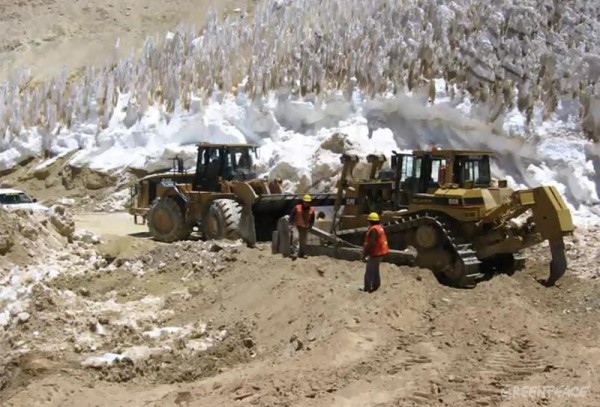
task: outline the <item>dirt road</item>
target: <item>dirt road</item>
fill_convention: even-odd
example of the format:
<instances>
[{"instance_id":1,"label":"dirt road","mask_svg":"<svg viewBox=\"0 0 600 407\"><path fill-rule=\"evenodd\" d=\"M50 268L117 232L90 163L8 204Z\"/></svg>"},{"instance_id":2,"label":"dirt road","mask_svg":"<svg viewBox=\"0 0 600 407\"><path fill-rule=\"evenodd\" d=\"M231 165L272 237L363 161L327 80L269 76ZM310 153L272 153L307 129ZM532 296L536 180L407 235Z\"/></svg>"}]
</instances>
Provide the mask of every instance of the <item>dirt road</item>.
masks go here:
<instances>
[{"instance_id":1,"label":"dirt road","mask_svg":"<svg viewBox=\"0 0 600 407\"><path fill-rule=\"evenodd\" d=\"M90 213L79 213L74 216L75 223L77 228L84 229L101 236L108 237L125 237L130 235L134 235L142 236L148 232L147 226L142 224L134 224L133 218L129 213L123 212L104 213L100 212L92 212Z\"/></svg>"},{"instance_id":2,"label":"dirt road","mask_svg":"<svg viewBox=\"0 0 600 407\"><path fill-rule=\"evenodd\" d=\"M597 362L600 358L598 281L565 276L558 288L543 288L535 279L546 275L547 260L541 258L513 277L499 276L471 290L458 290L441 286L427 270L382 266L383 289L373 295L359 292L364 264L316 257L293 262L271 254L266 245L257 249L200 242L159 245L139 235L126 236L131 251L110 258L115 268L59 277L37 296L30 318L12 333L11 344L26 343L30 350L7 376L11 379L0 393L2 406L225 406L408 406L413 405L478 406L487 405L518 406L596 406L600 401L600 379ZM78 215L78 224L112 236L135 230L123 215ZM88 358L105 354L131 355L129 359L94 368L81 366ZM546 390L534 386L555 386L562 392Z\"/></svg>"}]
</instances>

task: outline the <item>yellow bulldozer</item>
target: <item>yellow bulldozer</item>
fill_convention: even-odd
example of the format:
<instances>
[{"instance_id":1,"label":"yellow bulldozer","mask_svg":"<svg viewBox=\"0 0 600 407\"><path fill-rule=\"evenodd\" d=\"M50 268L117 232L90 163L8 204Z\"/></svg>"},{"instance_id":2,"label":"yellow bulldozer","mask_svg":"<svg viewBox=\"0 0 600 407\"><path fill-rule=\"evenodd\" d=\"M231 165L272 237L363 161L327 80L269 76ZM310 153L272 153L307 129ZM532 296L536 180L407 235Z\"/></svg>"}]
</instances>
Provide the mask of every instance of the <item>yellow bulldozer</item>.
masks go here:
<instances>
[{"instance_id":1,"label":"yellow bulldozer","mask_svg":"<svg viewBox=\"0 0 600 407\"><path fill-rule=\"evenodd\" d=\"M205 239L241 239L251 246L260 241L269 241L280 217L289 213L294 205L301 200L302 195L283 193L282 180L278 179L259 178L255 171L254 158L258 157L258 146L249 144L220 144L202 143L197 145L197 158L195 171L185 171L183 160L177 157L173 158L173 166L171 170L143 177L132 187L129 211L137 224L139 216L148 225L151 238L168 243L188 238L196 228ZM336 196L327 194L315 194L312 202L316 205L333 205Z\"/></svg>"},{"instance_id":2,"label":"yellow bulldozer","mask_svg":"<svg viewBox=\"0 0 600 407\"><path fill-rule=\"evenodd\" d=\"M493 153L488 151L465 151L432 149L414 151L410 153L392 153L389 168L384 169L388 159L382 155L369 155L370 174L368 179L357 179L352 175L360 159L354 155L342 155L342 166L332 218L318 220L312 232L314 242L307 250L309 254L334 256L340 258L357 259L368 226L367 215L371 212L377 212L386 231L391 252L388 257L406 263L406 249L411 248L417 252L409 263L432 270L441 281L456 287L471 287L487 275L497 272L512 272L522 267L525 259L522 250L548 240L551 252L550 276L544 283L552 286L564 273L567 267L563 237L572 233L574 228L570 212L556 188L548 186L516 191L508 188L506 180L492 180L490 165ZM273 251L285 254L289 245L285 222L282 217L277 232L273 234Z\"/></svg>"}]
</instances>

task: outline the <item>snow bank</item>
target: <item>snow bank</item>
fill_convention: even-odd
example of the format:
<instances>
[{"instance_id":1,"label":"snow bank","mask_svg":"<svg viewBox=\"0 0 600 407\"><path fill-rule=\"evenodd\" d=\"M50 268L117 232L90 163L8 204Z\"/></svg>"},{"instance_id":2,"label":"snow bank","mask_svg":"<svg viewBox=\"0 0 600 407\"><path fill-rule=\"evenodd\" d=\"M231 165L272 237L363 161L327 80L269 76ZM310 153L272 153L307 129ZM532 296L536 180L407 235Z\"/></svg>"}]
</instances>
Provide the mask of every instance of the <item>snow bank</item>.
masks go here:
<instances>
[{"instance_id":1,"label":"snow bank","mask_svg":"<svg viewBox=\"0 0 600 407\"><path fill-rule=\"evenodd\" d=\"M391 150L423 148L433 143L444 148L463 148L493 150L498 154L494 168L495 176L509 179L512 187L524 187L545 184L555 185L566 198L579 225L599 224L600 214L596 167L600 156L592 143L583 139L573 130L571 122L557 119L535 123L534 132L527 138L506 134L519 132L519 126L525 126L525 119L521 113L511 111L504 118L500 130L477 119L474 109L461 99L452 102L445 91L445 82L438 80L436 102L432 107L418 97L410 94L368 99L357 88L348 100L336 96L322 101L303 101L281 96L281 92L272 92L261 104L249 102L243 94L223 96L221 101L211 100L205 108L194 113L177 110L168 123L160 107L152 105L138 122L129 126L124 123L124 116L116 114L111 119L111 127L101 131L98 136L75 130L61 133L58 145L66 146L62 153L76 143L85 146L72 156L70 165L87 166L100 171L112 171L133 168L153 170L170 167L170 158L176 155L183 157L187 168L193 167L195 156L195 144L202 141L215 142L250 142L262 145L257 163L267 176L289 179L288 190L302 190L331 187L340 166L340 150L364 156L370 153L390 154ZM328 148L324 143L338 132L346 136L341 150ZM129 95L121 95L119 103L127 106ZM34 140L38 135L31 131L30 136Z\"/></svg>"}]
</instances>

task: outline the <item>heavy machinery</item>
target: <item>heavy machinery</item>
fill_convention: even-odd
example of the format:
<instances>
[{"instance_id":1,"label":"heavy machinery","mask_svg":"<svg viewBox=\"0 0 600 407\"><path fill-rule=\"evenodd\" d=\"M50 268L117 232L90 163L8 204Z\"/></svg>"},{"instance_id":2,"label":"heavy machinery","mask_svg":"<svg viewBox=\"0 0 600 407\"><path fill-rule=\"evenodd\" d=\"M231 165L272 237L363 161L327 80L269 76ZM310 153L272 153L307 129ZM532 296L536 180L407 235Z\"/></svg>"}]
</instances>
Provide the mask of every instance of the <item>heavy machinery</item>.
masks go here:
<instances>
[{"instance_id":1,"label":"heavy machinery","mask_svg":"<svg viewBox=\"0 0 600 407\"><path fill-rule=\"evenodd\" d=\"M171 171L149 175L141 179L132 187L130 212L134 217L134 223L140 215L148 225L150 234L154 239L164 242L172 242L188 238L195 227L207 239L242 239L251 246L258 241L269 241L278 219L285 214L290 212L293 206L301 199L301 195L283 193L281 179L258 178L254 170L253 157L258 155L257 146L248 144L218 144L202 143L197 146L197 159L195 171L191 172L184 171L183 159L175 157ZM313 196L313 205L332 205L335 199L334 195L320 194Z\"/></svg>"},{"instance_id":2,"label":"heavy machinery","mask_svg":"<svg viewBox=\"0 0 600 407\"><path fill-rule=\"evenodd\" d=\"M564 250L563 237L572 233L574 229L570 212L556 188L548 186L513 191L504 180L496 181L491 178L490 163L494 153L486 151L462 151L433 149L401 153L392 152L390 169L382 169L388 160L383 155L369 155L366 160L372 165L369 179L355 179L352 174L359 160L356 155L342 155L343 168L338 184L333 219L317 221L312 234L318 237L316 244L309 247L309 253L356 258L368 226L367 215L373 211L380 214L392 253L401 253L411 247L415 250L414 265L430 269L443 281L453 286L472 287L487 274L500 271L511 272L523 266L525 260L521 250L548 240L552 256L549 278L544 283L552 286L564 273L567 266ZM284 224L280 222L279 232L275 234L274 251L284 251L288 244Z\"/></svg>"}]
</instances>

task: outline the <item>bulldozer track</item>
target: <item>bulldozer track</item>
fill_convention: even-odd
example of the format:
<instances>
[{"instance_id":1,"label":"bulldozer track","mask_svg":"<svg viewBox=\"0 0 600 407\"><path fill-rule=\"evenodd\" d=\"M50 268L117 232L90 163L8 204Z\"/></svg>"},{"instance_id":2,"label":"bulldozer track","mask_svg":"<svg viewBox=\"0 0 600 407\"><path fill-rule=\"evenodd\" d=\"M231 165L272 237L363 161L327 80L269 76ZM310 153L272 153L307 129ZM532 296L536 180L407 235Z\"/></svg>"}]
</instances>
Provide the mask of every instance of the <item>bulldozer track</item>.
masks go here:
<instances>
[{"instance_id":1,"label":"bulldozer track","mask_svg":"<svg viewBox=\"0 0 600 407\"><path fill-rule=\"evenodd\" d=\"M443 230L446 241L452 249L454 253L462 263L464 267L460 283L461 286L468 286L475 285L477 281L483 277L483 273L480 272L481 261L477 258L476 253L471 243L465 242L460 236L456 230L451 224L440 217L424 215L430 219L435 219L437 223L441 228Z\"/></svg>"},{"instance_id":2,"label":"bulldozer track","mask_svg":"<svg viewBox=\"0 0 600 407\"><path fill-rule=\"evenodd\" d=\"M449 283L459 287L473 287L484 275L480 270L481 262L477 257L472 245L461 237L457 230L452 226L451 222L440 215L425 212L408 215L397 219L388 224L383 225L388 237L388 241L392 241L393 234L398 233L403 233L410 230L417 230L420 226L427 225L433 226L440 232L444 249L452 253L455 262L459 262L461 264L449 264L445 267L460 267L460 272L458 276L453 277ZM342 238L346 235L359 233L364 234L368 228L361 228L337 232L337 236Z\"/></svg>"},{"instance_id":3,"label":"bulldozer track","mask_svg":"<svg viewBox=\"0 0 600 407\"><path fill-rule=\"evenodd\" d=\"M432 379L430 383L420 384L411 392L396 399L397 406L414 406L438 404L438 398L441 387L448 391L462 394L464 398L460 405L471 406L484 406L497 405L506 397L505 392L510 390L511 386L517 385L529 377L546 372L551 364L542 356L538 346L528 340L525 336L512 338L509 343L494 343L491 347L489 356L482 360L477 360L476 355L471 359L456 361L454 368L444 373L441 377ZM400 362L397 369L387 373L394 374L402 370L408 370L417 365L431 362L431 356L416 354L408 349L408 354L404 361ZM476 369L472 369L471 365L479 365ZM468 362L466 367L462 362Z\"/></svg>"}]
</instances>

